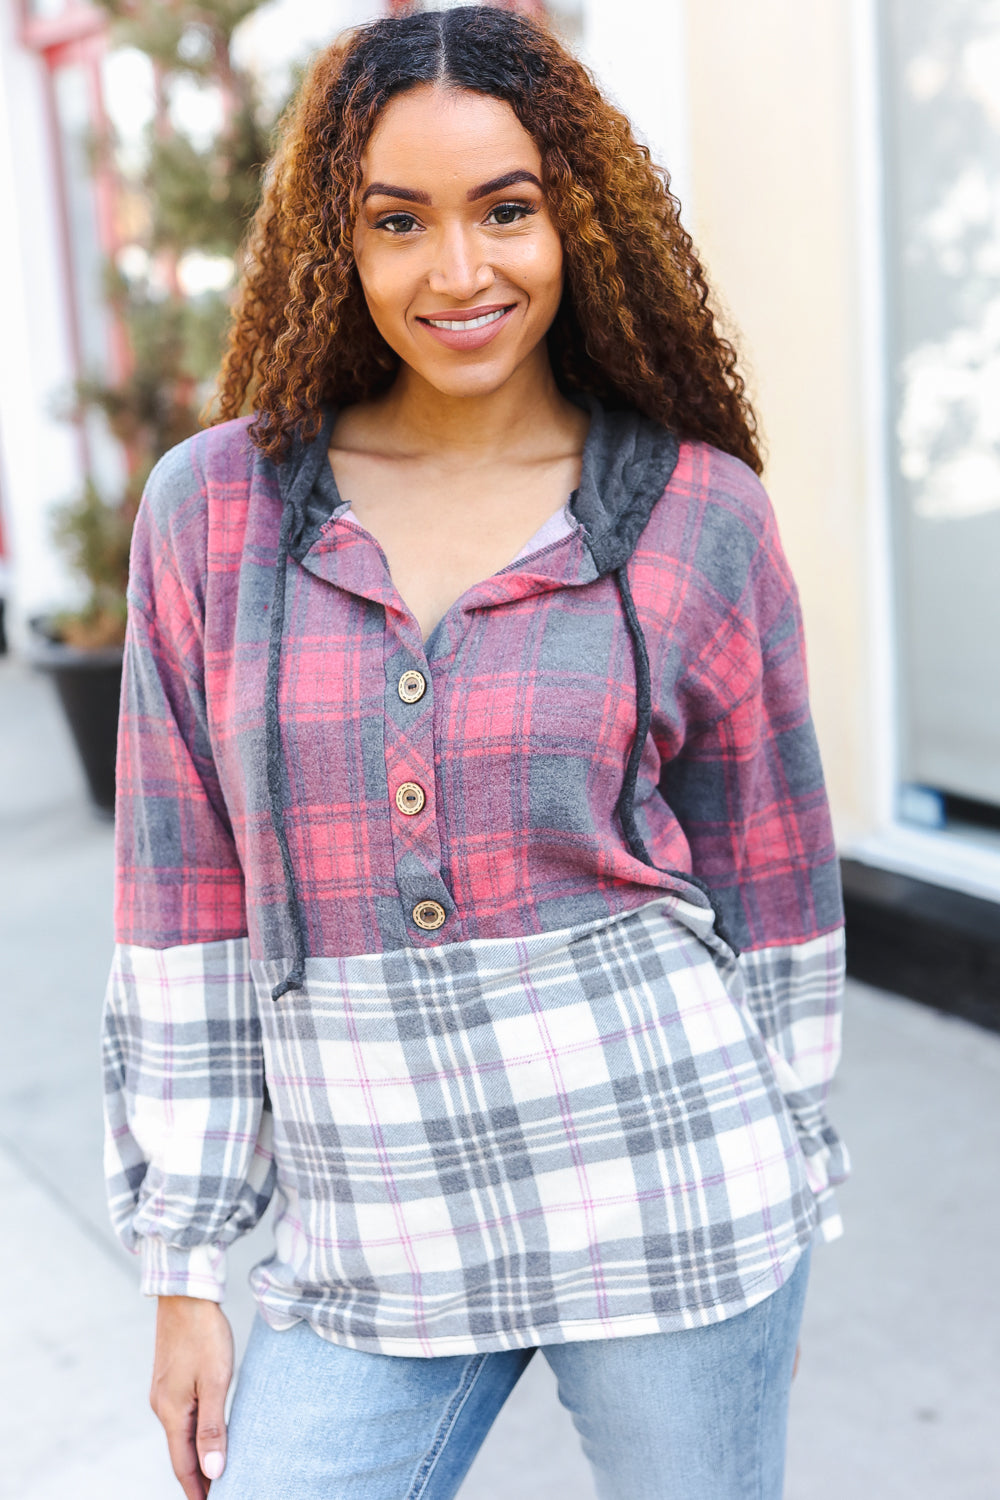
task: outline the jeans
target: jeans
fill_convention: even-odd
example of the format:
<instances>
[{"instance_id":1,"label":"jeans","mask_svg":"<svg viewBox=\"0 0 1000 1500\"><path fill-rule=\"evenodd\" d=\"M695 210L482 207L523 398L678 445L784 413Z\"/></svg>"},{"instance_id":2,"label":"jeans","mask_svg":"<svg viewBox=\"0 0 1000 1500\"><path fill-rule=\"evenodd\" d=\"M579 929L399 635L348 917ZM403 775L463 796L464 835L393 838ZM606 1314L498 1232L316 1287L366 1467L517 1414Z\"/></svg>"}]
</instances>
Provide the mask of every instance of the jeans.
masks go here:
<instances>
[{"instance_id":1,"label":"jeans","mask_svg":"<svg viewBox=\"0 0 1000 1500\"><path fill-rule=\"evenodd\" d=\"M454 1496L501 1407L535 1352L531 1349L414 1359L359 1351L323 1340L304 1322L277 1333L258 1318L241 1369L230 1420L228 1467L211 1489L211 1500L448 1500ZM746 1312L716 1324L688 1331L545 1345L540 1350L557 1377L559 1398L572 1415L602 1500L781 1500L788 1398L808 1274L808 1250L782 1288ZM509 1496L518 1494L518 1474L511 1472Z\"/></svg>"}]
</instances>

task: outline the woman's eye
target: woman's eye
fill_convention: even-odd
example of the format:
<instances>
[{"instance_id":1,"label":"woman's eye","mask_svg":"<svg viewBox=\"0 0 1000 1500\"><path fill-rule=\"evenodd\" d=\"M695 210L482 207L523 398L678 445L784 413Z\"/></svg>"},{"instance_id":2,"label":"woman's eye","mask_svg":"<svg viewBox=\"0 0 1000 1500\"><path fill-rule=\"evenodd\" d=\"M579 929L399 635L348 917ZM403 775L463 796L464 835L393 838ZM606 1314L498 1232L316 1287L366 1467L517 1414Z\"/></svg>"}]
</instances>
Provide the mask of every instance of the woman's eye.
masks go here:
<instances>
[{"instance_id":1,"label":"woman's eye","mask_svg":"<svg viewBox=\"0 0 1000 1500\"><path fill-rule=\"evenodd\" d=\"M386 230L392 234L401 234L408 233L414 226L416 222L414 216L404 213L394 213L385 217L377 222L376 228Z\"/></svg>"},{"instance_id":2,"label":"woman's eye","mask_svg":"<svg viewBox=\"0 0 1000 1500\"><path fill-rule=\"evenodd\" d=\"M526 203L500 203L492 209L487 217L498 225L503 226L512 224L537 211Z\"/></svg>"}]
</instances>

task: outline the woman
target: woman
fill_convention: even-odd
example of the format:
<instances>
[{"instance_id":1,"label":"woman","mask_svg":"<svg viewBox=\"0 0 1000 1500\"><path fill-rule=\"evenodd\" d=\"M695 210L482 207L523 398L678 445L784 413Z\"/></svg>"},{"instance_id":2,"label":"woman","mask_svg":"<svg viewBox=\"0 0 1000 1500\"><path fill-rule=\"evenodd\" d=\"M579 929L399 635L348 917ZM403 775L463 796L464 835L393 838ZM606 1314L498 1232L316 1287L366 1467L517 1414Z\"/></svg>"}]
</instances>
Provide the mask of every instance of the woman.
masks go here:
<instances>
[{"instance_id":1,"label":"woman","mask_svg":"<svg viewBox=\"0 0 1000 1500\"><path fill-rule=\"evenodd\" d=\"M254 228L221 388L221 423L168 454L152 475L136 529L119 770L118 939L106 1020L111 1212L159 1304L153 1397L185 1495L254 1499L451 1497L515 1380L540 1346L579 1429L602 1497L780 1496L786 1407L812 1237L838 1231L830 1192L845 1163L822 1102L837 1053L842 945L837 865L808 710L796 597L761 485L753 418L665 180L578 63L538 26L489 8L467 8L371 24L319 57L288 120ZM276 1194L275 1250L251 1278L260 1311L225 1431L232 1340L221 1310L224 1248L256 1221Z\"/></svg>"}]
</instances>

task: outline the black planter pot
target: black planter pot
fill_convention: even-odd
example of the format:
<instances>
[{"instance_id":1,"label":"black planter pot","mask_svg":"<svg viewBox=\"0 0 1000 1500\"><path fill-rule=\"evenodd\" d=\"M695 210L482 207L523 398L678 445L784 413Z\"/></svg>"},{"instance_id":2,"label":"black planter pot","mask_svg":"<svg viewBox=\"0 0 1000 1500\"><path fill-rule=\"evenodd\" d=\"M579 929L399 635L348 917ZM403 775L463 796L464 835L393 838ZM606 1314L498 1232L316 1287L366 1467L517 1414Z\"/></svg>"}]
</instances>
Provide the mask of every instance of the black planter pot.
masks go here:
<instances>
[{"instance_id":1,"label":"black planter pot","mask_svg":"<svg viewBox=\"0 0 1000 1500\"><path fill-rule=\"evenodd\" d=\"M92 800L101 811L113 815L115 802L115 763L122 668L122 651L120 647L88 651L67 645L48 636L43 622L32 622L36 637L30 652L30 659L35 667L51 676L67 719L85 774Z\"/></svg>"}]
</instances>

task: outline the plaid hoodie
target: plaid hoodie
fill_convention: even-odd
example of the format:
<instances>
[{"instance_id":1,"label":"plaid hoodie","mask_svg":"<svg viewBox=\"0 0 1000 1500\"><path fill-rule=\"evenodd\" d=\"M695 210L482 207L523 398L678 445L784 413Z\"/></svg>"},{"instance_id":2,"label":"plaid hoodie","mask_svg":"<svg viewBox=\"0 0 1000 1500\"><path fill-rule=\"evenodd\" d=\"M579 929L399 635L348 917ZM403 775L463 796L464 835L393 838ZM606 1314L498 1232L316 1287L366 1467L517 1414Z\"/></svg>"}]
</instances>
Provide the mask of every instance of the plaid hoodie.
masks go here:
<instances>
[{"instance_id":1,"label":"plaid hoodie","mask_svg":"<svg viewBox=\"0 0 1000 1500\"><path fill-rule=\"evenodd\" d=\"M560 533L462 595L427 641L393 586L382 551L338 495L326 455L333 418L277 467L250 444L244 420L215 427L171 451L151 475L134 535L118 770L116 945L105 1015L109 1191L113 1219L127 1246L144 1251L146 1291L222 1297L224 1249L278 1194L274 1253L252 1275L262 1312L276 1328L306 1317L323 1336L388 1353L453 1353L693 1326L739 1312L781 1285L819 1223L837 1233L831 1190L847 1162L822 1106L838 1053L843 936L836 856L808 706L799 609L766 495L738 460L593 402L581 478Z\"/></svg>"}]
</instances>

